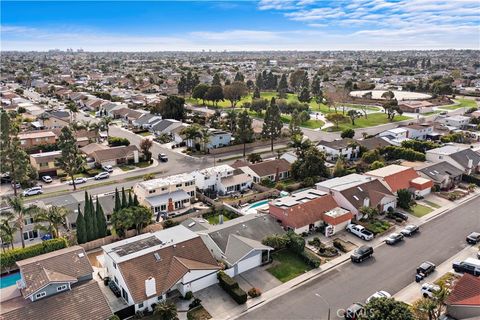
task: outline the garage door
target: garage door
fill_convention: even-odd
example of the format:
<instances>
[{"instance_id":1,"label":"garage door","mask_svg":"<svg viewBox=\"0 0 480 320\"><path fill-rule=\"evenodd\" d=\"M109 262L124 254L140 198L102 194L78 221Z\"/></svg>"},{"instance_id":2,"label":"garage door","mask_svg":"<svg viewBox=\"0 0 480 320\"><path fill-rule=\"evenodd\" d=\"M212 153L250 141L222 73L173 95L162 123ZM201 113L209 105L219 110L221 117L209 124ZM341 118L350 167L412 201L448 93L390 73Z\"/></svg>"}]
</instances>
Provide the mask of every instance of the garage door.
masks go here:
<instances>
[{"instance_id":1,"label":"garage door","mask_svg":"<svg viewBox=\"0 0 480 320\"><path fill-rule=\"evenodd\" d=\"M238 273L236 274L239 274L246 271L261 265L262 252L260 251L252 251L248 256L243 259L237 264L238 266Z\"/></svg>"},{"instance_id":2,"label":"garage door","mask_svg":"<svg viewBox=\"0 0 480 320\"><path fill-rule=\"evenodd\" d=\"M191 286L190 289L193 293L194 292L201 290L214 284L218 282L217 276L217 272L216 271L211 274L201 278L197 280L190 283Z\"/></svg>"}]
</instances>

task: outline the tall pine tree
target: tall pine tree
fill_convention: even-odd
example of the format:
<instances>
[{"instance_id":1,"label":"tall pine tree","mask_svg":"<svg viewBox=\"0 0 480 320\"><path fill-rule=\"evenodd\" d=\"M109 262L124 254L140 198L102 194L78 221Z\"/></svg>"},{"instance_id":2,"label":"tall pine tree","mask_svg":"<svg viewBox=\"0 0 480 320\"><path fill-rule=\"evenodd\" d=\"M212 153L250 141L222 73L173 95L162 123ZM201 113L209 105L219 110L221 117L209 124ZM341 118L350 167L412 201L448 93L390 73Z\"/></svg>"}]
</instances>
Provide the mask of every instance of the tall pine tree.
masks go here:
<instances>
[{"instance_id":1,"label":"tall pine tree","mask_svg":"<svg viewBox=\"0 0 480 320\"><path fill-rule=\"evenodd\" d=\"M115 199L114 212L121 210L122 207L120 198L119 193L117 187L115 190Z\"/></svg>"},{"instance_id":2,"label":"tall pine tree","mask_svg":"<svg viewBox=\"0 0 480 320\"><path fill-rule=\"evenodd\" d=\"M91 241L95 239L95 235L93 232L93 225L91 208L90 201L87 191L85 191L84 212L84 218L85 222L86 234L87 241Z\"/></svg>"},{"instance_id":3,"label":"tall pine tree","mask_svg":"<svg viewBox=\"0 0 480 320\"><path fill-rule=\"evenodd\" d=\"M97 195L96 208L95 213L96 211L97 229L97 234L98 238L106 237L107 233L107 224L103 209L99 201L98 197Z\"/></svg>"},{"instance_id":4,"label":"tall pine tree","mask_svg":"<svg viewBox=\"0 0 480 320\"><path fill-rule=\"evenodd\" d=\"M123 208L127 208L128 206L128 204L126 196L124 187L122 187L122 198L121 207Z\"/></svg>"},{"instance_id":5,"label":"tall pine tree","mask_svg":"<svg viewBox=\"0 0 480 320\"><path fill-rule=\"evenodd\" d=\"M136 194L135 193L133 200L133 206L139 206L139 202Z\"/></svg>"},{"instance_id":6,"label":"tall pine tree","mask_svg":"<svg viewBox=\"0 0 480 320\"><path fill-rule=\"evenodd\" d=\"M91 240L94 240L98 238L98 230L96 209L94 206L92 197L90 194L90 198L89 202L91 215L92 225L92 229L93 239Z\"/></svg>"},{"instance_id":7,"label":"tall pine tree","mask_svg":"<svg viewBox=\"0 0 480 320\"><path fill-rule=\"evenodd\" d=\"M280 115L280 110L276 104L272 104L267 108L262 129L262 136L265 138L270 139L271 143L271 151L273 151L274 140L280 136L283 125Z\"/></svg>"},{"instance_id":8,"label":"tall pine tree","mask_svg":"<svg viewBox=\"0 0 480 320\"><path fill-rule=\"evenodd\" d=\"M78 204L78 215L76 220L77 240L78 244L82 244L86 242L87 242L86 231L85 220L80 208L80 204Z\"/></svg>"},{"instance_id":9,"label":"tall pine tree","mask_svg":"<svg viewBox=\"0 0 480 320\"><path fill-rule=\"evenodd\" d=\"M129 190L128 193L129 194L128 197L128 207L132 207L133 205L133 200L132 195L133 191L131 190Z\"/></svg>"}]
</instances>

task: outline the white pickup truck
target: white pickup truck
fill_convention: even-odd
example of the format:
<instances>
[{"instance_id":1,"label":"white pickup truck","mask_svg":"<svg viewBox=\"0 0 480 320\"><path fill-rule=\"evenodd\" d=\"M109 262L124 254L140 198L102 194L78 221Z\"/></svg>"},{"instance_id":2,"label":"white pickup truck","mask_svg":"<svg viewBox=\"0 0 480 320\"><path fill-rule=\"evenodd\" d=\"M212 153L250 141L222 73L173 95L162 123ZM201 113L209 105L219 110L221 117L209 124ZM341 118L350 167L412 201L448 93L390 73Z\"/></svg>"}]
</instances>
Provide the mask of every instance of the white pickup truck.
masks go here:
<instances>
[{"instance_id":1,"label":"white pickup truck","mask_svg":"<svg viewBox=\"0 0 480 320\"><path fill-rule=\"evenodd\" d=\"M360 225L354 224L349 224L346 228L347 231L350 232L360 238L368 241L373 239L374 238L374 234L370 231L368 230L364 227Z\"/></svg>"}]
</instances>

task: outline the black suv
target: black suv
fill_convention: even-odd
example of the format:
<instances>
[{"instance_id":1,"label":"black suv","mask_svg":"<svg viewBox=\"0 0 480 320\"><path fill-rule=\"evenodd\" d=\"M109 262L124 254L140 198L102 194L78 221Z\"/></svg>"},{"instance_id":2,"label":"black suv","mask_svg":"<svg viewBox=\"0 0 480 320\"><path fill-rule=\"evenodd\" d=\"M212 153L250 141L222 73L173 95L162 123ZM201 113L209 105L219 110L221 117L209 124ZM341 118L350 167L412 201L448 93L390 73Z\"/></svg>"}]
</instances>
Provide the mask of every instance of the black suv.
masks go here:
<instances>
[{"instance_id":1,"label":"black suv","mask_svg":"<svg viewBox=\"0 0 480 320\"><path fill-rule=\"evenodd\" d=\"M367 246L362 246L355 250L351 256L351 261L356 263L361 262L368 258L372 256L374 252L373 247Z\"/></svg>"},{"instance_id":2,"label":"black suv","mask_svg":"<svg viewBox=\"0 0 480 320\"><path fill-rule=\"evenodd\" d=\"M419 282L429 275L435 271L436 266L432 262L426 261L419 266L416 271L416 282Z\"/></svg>"}]
</instances>

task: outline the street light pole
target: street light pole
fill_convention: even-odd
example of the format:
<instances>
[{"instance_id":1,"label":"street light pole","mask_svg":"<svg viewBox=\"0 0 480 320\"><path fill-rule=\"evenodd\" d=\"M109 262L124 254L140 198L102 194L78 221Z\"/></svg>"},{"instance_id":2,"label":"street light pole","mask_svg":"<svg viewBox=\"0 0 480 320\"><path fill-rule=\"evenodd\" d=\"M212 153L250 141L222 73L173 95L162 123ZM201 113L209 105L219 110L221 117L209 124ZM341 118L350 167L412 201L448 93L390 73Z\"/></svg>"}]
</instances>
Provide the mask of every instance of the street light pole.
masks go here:
<instances>
[{"instance_id":1,"label":"street light pole","mask_svg":"<svg viewBox=\"0 0 480 320\"><path fill-rule=\"evenodd\" d=\"M324 297L317 293L315 293L315 296L319 297L327 306L328 308L328 315L327 319L330 320L331 310L330 304L328 302Z\"/></svg>"}]
</instances>

